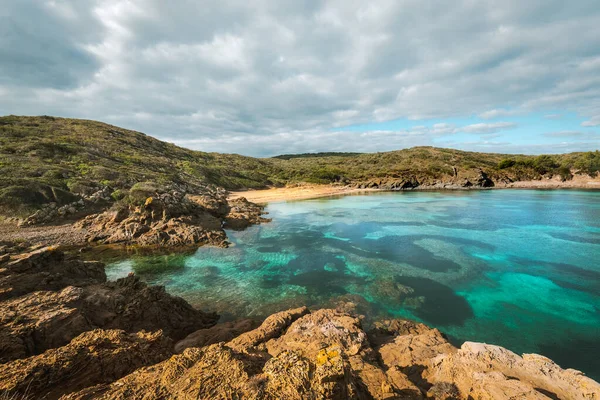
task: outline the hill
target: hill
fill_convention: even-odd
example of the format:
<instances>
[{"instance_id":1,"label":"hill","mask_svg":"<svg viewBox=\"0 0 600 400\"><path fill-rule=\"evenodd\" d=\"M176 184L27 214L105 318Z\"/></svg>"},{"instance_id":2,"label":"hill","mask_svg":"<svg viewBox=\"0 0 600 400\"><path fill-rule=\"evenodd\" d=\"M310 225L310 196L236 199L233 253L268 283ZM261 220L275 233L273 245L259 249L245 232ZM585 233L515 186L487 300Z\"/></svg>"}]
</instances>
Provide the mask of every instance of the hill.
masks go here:
<instances>
[{"instance_id":1,"label":"hill","mask_svg":"<svg viewBox=\"0 0 600 400\"><path fill-rule=\"evenodd\" d=\"M527 180L556 175L569 180L573 173L596 175L600 169L600 152L593 152L535 156L480 153L428 147L422 147L379 153L327 153L288 155L262 159L232 154L210 153L186 149L153 138L141 133L94 121L42 116L38 117L0 116L0 215L25 216L47 203L66 204L103 188L108 188L115 200L122 197L124 192L143 182L150 182L160 185L176 183L192 193L209 184L232 190L247 188L256 189L299 182L358 184L374 179L414 179L421 183L471 178L483 171L494 180Z\"/></svg>"},{"instance_id":2,"label":"hill","mask_svg":"<svg viewBox=\"0 0 600 400\"><path fill-rule=\"evenodd\" d=\"M160 184L175 183L186 186L190 192L205 184L214 184L228 189L247 188L260 188L274 183L268 178L274 174L273 167L268 161L231 154L207 153L186 149L155 139L144 134L93 121L48 117L23 117L9 116L0 118L0 212L15 212L22 215L49 201L56 201L60 204L70 201L77 195L92 193L102 187L110 187L113 191L131 188L135 183L150 181Z\"/></svg>"}]
</instances>

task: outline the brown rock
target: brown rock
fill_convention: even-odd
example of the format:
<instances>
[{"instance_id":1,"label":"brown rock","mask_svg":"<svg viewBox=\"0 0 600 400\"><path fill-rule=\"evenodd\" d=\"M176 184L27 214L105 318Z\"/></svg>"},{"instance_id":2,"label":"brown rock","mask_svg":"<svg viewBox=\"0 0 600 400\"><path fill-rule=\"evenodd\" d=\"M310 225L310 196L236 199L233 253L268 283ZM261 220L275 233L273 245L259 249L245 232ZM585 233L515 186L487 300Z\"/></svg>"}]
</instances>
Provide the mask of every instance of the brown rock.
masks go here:
<instances>
[{"instance_id":1,"label":"brown rock","mask_svg":"<svg viewBox=\"0 0 600 400\"><path fill-rule=\"evenodd\" d=\"M284 330L288 328L292 322L309 313L308 308L304 307L285 311L274 314L265 319L265 321L256 329L245 333L230 341L227 345L230 347L239 351L244 351L260 344L264 343L270 339L280 336Z\"/></svg>"},{"instance_id":2,"label":"brown rock","mask_svg":"<svg viewBox=\"0 0 600 400\"><path fill-rule=\"evenodd\" d=\"M206 328L215 324L218 318L216 314L208 314L193 308L183 299L169 295L162 286L148 286L133 275L113 282L85 287L76 287L70 286L58 292L44 291L36 292L8 300L0 303L0 363L37 354L49 349L65 345L73 338L83 332L97 328L112 329L123 329L129 332L163 330L165 335L177 340L200 328Z\"/></svg>"},{"instance_id":3,"label":"brown rock","mask_svg":"<svg viewBox=\"0 0 600 400\"><path fill-rule=\"evenodd\" d=\"M521 357L514 353L501 347L481 343L465 342L457 352L441 355L432 360L432 366L426 375L429 380L435 382L453 382L463 396L467 394L479 399L518 398L545 399L550 398L573 399L593 399L600 398L600 385L580 372L572 369L564 370L547 358L536 354L526 354Z\"/></svg>"},{"instance_id":4,"label":"brown rock","mask_svg":"<svg viewBox=\"0 0 600 400\"><path fill-rule=\"evenodd\" d=\"M201 329L190 334L182 340L175 344L175 352L180 353L187 348L192 347L202 347L221 342L227 342L242 334L255 328L257 324L253 319L244 319L243 320L221 323L209 328Z\"/></svg>"},{"instance_id":5,"label":"brown rock","mask_svg":"<svg viewBox=\"0 0 600 400\"><path fill-rule=\"evenodd\" d=\"M99 262L85 262L73 257L66 257L64 253L52 247L46 247L23 254L15 255L0 270L0 301L37 290L58 290L70 285L83 286L105 282L106 278L103 264Z\"/></svg>"},{"instance_id":6,"label":"brown rock","mask_svg":"<svg viewBox=\"0 0 600 400\"><path fill-rule=\"evenodd\" d=\"M56 399L62 395L81 390L94 385L115 381L141 367L157 363L169 357L172 353L172 342L159 331L153 333L139 332L135 334L128 334L121 330L94 330L80 335L63 347L49 350L40 355L0 365L0 398L35 398Z\"/></svg>"},{"instance_id":7,"label":"brown rock","mask_svg":"<svg viewBox=\"0 0 600 400\"><path fill-rule=\"evenodd\" d=\"M143 399L213 398L276 399L421 399L425 398L492 399L512 398L535 399L545 398L590 399L598 398L598 384L575 371L563 370L543 357L527 355L521 358L503 349L480 344L466 344L458 351L448 343L440 332L420 324L397 320L385 321L376 326L371 336L375 340L374 349L360 325L360 319L334 310L320 310L308 314L305 308L276 314L268 319L258 328L244 334L226 344L220 343L201 348L188 348L182 353L151 367L143 368L111 384L104 384L82 390L65 397L71 399Z\"/></svg>"}]
</instances>

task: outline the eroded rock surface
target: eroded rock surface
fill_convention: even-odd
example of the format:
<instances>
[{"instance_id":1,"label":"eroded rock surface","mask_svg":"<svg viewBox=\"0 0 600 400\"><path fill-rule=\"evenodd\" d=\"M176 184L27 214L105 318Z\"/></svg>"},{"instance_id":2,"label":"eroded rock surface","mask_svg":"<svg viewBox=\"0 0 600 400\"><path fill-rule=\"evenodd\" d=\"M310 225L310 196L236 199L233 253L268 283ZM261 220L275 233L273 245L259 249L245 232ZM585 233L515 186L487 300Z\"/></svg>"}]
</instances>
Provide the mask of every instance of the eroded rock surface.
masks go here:
<instances>
[{"instance_id":1,"label":"eroded rock surface","mask_svg":"<svg viewBox=\"0 0 600 400\"><path fill-rule=\"evenodd\" d=\"M495 346L467 343L460 349L453 347L438 330L407 321L393 320L379 323L368 336L361 326L360 318L335 310L320 310L310 313L304 308L276 314L266 320L261 326L226 343L222 342L202 347L192 347L154 366L143 368L113 383L97 385L65 397L71 399L177 399L181 398L272 399L445 399L512 399L597 399L600 394L600 385L578 372L562 369L544 357L532 355L519 356Z\"/></svg>"},{"instance_id":2,"label":"eroded rock surface","mask_svg":"<svg viewBox=\"0 0 600 400\"><path fill-rule=\"evenodd\" d=\"M162 286L149 286L141 282L135 275L112 282L84 287L69 286L59 291L39 291L5 301L0 303L0 363L41 353L48 349L65 345L72 339L83 332L97 328L112 329L122 329L132 333L142 330L152 331L162 329L165 335L175 340L180 340L193 331L214 325L219 317L215 314L208 314L195 309L182 299L169 295Z\"/></svg>"},{"instance_id":3,"label":"eroded rock surface","mask_svg":"<svg viewBox=\"0 0 600 400\"><path fill-rule=\"evenodd\" d=\"M223 228L242 229L250 225L266 221L262 216L264 208L239 198L228 204L227 193L223 188L207 187L204 194L189 197L184 190L171 189L149 194L141 205L120 206L120 208L89 216L78 222L75 228L87 230L87 241L109 244L120 243L133 243L144 246L162 245L171 247L202 244L210 244L220 246L227 246L226 235Z\"/></svg>"},{"instance_id":4,"label":"eroded rock surface","mask_svg":"<svg viewBox=\"0 0 600 400\"><path fill-rule=\"evenodd\" d=\"M0 300L6 299L39 290L57 290L70 285L83 286L105 282L106 278L104 270L104 264L92 261L88 262L80 260L74 257L66 257L64 253L52 247L45 247L21 254L14 254L6 253L6 257L0 259Z\"/></svg>"},{"instance_id":5,"label":"eroded rock surface","mask_svg":"<svg viewBox=\"0 0 600 400\"><path fill-rule=\"evenodd\" d=\"M80 390L95 385L114 381L141 367L157 363L169 357L172 353L172 341L159 331L151 333L143 332L129 334L121 330L99 330L84 332L63 347L49 350L40 355L0 365L0 398L20 398L30 396L38 398L55 399L64 394Z\"/></svg>"},{"instance_id":6,"label":"eroded rock surface","mask_svg":"<svg viewBox=\"0 0 600 400\"><path fill-rule=\"evenodd\" d=\"M246 228L251 225L254 225L270 221L271 220L261 216L264 214L263 207L250 202L245 197L240 197L229 201L230 211L225 215L224 226L226 229L241 230Z\"/></svg>"},{"instance_id":7,"label":"eroded rock surface","mask_svg":"<svg viewBox=\"0 0 600 400\"><path fill-rule=\"evenodd\" d=\"M65 345L81 333L98 328L111 329L121 329L130 332L162 330L165 335L176 341L199 329L213 326L219 317L213 313L206 313L195 309L182 299L168 294L162 286L147 286L133 275L113 282L107 282L102 263L84 262L73 256L66 256L63 252L53 248L45 248L29 251L13 246L3 249L9 257L0 264L0 363L39 354L47 350Z\"/></svg>"}]
</instances>

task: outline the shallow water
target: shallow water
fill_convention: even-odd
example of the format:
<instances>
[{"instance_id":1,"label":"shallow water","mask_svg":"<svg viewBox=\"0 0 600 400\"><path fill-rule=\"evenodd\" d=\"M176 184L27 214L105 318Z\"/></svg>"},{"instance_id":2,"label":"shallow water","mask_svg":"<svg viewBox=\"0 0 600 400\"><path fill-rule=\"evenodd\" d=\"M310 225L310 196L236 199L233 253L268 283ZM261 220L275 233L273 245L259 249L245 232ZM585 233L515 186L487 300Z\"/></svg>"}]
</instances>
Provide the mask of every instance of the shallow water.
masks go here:
<instances>
[{"instance_id":1,"label":"shallow water","mask_svg":"<svg viewBox=\"0 0 600 400\"><path fill-rule=\"evenodd\" d=\"M456 343L468 340L498 344L517 352L537 352L552 358L562 366L580 369L593 378L600 379L600 204L600 192L576 191L495 190L487 191L382 193L270 204L267 209L274 222L227 234L235 245L227 249L204 247L191 256L135 257L109 265L107 273L112 279L133 271L152 284L165 284L169 291L204 309L218 311L225 319L250 316L263 317L277 311L298 305L329 306L351 303L370 320L390 316L411 318L439 328Z\"/></svg>"}]
</instances>

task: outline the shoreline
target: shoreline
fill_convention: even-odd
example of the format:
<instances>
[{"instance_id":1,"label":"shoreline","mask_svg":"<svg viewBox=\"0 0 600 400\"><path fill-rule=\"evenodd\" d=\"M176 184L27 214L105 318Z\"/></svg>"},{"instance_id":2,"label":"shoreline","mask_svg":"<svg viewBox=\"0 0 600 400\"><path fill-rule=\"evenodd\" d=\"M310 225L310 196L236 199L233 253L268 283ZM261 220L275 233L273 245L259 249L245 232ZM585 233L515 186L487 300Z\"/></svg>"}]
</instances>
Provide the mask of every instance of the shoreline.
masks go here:
<instances>
[{"instance_id":1,"label":"shoreline","mask_svg":"<svg viewBox=\"0 0 600 400\"><path fill-rule=\"evenodd\" d=\"M449 183L450 184L420 186L415 188L396 190L373 188L360 188L345 186L321 185L313 184L289 187L261 189L238 191L231 191L228 199L233 200L244 196L248 201L260 204L265 204L274 202L306 200L329 197L359 194L373 192L394 192L417 191L462 191L516 189L547 190L600 190L600 178L579 179L563 182L551 179L539 181L519 181L506 184L498 184L493 187L463 187Z\"/></svg>"},{"instance_id":2,"label":"shoreline","mask_svg":"<svg viewBox=\"0 0 600 400\"><path fill-rule=\"evenodd\" d=\"M346 186L324 185L312 184L275 188L240 191L231 191L227 200L233 200L243 197L253 203L264 205L276 202L296 201L383 192L430 191L462 191L485 190L520 189L541 190L585 190L600 191L600 177L594 178L583 178L579 176L570 181L563 182L552 179L537 181L519 181L506 184L498 184L493 187L462 187L452 183L442 183L435 185L426 185L409 189L395 190L375 188L361 188ZM46 246L58 244L64 248L95 247L86 240L86 229L75 229L75 221L59 221L55 224L37 225L26 227L17 227L14 222L0 219L0 240L28 242L32 244ZM116 244L114 247L128 251L136 247L134 244Z\"/></svg>"}]
</instances>

